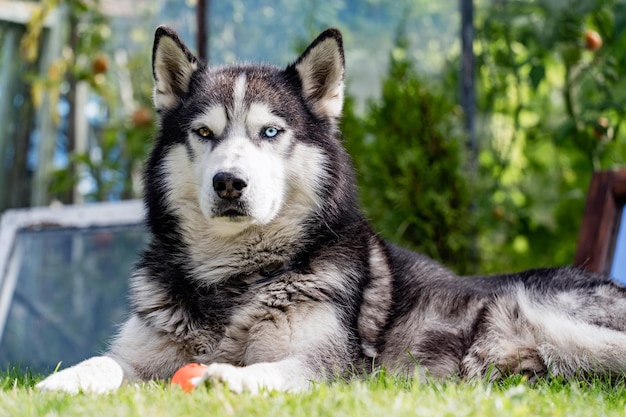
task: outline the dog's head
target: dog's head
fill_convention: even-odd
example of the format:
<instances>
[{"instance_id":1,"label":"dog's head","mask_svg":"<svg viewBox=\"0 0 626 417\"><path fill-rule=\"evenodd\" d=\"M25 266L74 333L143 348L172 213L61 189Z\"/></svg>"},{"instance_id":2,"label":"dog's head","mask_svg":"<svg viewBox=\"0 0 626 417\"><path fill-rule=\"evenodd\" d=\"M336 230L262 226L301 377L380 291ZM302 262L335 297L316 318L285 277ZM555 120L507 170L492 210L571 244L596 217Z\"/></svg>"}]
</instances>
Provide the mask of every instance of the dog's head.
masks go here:
<instances>
[{"instance_id":1,"label":"dog's head","mask_svg":"<svg viewBox=\"0 0 626 417\"><path fill-rule=\"evenodd\" d=\"M333 179L327 168L337 153L343 152L335 134L343 103L344 77L344 61L341 33L333 28L323 32L294 63L284 68L262 65L234 65L218 67L206 66L193 55L173 30L160 26L156 32L153 53L154 101L159 117L159 132L155 146L147 166L146 181L148 204L154 203L174 211L176 216L205 231L225 237L236 235L249 228L269 225L284 213L303 217L316 208L341 178Z\"/></svg>"}]
</instances>

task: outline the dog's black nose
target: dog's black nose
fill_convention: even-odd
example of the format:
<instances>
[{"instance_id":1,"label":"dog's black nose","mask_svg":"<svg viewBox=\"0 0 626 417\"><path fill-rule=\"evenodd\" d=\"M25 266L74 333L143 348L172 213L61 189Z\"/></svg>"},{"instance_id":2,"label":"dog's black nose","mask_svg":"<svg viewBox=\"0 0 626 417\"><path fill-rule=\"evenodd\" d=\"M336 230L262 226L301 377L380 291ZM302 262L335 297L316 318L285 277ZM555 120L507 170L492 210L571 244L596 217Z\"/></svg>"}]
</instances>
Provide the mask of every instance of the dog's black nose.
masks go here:
<instances>
[{"instance_id":1,"label":"dog's black nose","mask_svg":"<svg viewBox=\"0 0 626 417\"><path fill-rule=\"evenodd\" d=\"M246 181L235 174L227 172L219 172L213 176L213 187L216 193L220 198L228 200L234 200L240 198L247 185Z\"/></svg>"}]
</instances>

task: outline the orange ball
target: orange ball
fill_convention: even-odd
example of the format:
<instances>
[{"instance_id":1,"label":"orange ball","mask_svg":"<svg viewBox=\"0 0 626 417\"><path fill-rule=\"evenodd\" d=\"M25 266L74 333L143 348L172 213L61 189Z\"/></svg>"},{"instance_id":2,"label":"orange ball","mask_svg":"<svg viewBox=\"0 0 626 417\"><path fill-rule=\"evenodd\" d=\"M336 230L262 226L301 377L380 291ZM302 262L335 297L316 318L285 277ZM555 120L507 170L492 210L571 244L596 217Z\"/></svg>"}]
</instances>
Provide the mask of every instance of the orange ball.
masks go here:
<instances>
[{"instance_id":1,"label":"orange ball","mask_svg":"<svg viewBox=\"0 0 626 417\"><path fill-rule=\"evenodd\" d=\"M207 366L202 364L196 363L191 363L183 366L176 371L173 376L171 380L171 385L179 385L184 392L190 392L197 386L191 381L195 378L198 378L202 376Z\"/></svg>"}]
</instances>

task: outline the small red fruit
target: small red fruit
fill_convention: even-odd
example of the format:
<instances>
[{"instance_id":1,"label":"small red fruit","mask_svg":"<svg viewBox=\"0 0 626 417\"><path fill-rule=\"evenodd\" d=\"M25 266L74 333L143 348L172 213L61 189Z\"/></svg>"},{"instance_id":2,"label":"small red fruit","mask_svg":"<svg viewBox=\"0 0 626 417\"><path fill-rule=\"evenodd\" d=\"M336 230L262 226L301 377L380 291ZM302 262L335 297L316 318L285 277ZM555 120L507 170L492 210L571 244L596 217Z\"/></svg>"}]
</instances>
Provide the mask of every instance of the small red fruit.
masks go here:
<instances>
[{"instance_id":1,"label":"small red fruit","mask_svg":"<svg viewBox=\"0 0 626 417\"><path fill-rule=\"evenodd\" d=\"M504 207L500 205L496 205L498 206L494 206L492 210L492 215L495 219L500 220L504 218L506 213Z\"/></svg>"},{"instance_id":2,"label":"small red fruit","mask_svg":"<svg viewBox=\"0 0 626 417\"><path fill-rule=\"evenodd\" d=\"M608 118L604 117L600 117L597 121L593 126L593 133L596 138L600 140L605 142L610 141L613 137L614 133L614 129L610 125Z\"/></svg>"},{"instance_id":3,"label":"small red fruit","mask_svg":"<svg viewBox=\"0 0 626 417\"><path fill-rule=\"evenodd\" d=\"M196 386L193 380L202 376L207 367L207 366L202 364L196 363L190 363L179 368L174 374L171 381L171 385L179 385L185 393L191 392Z\"/></svg>"},{"instance_id":4,"label":"small red fruit","mask_svg":"<svg viewBox=\"0 0 626 417\"><path fill-rule=\"evenodd\" d=\"M598 32L591 30L586 30L584 35L585 39L585 45L587 49L591 51L595 51L599 49L602 45L602 39Z\"/></svg>"},{"instance_id":5,"label":"small red fruit","mask_svg":"<svg viewBox=\"0 0 626 417\"><path fill-rule=\"evenodd\" d=\"M131 116L131 122L136 126L147 126L151 125L152 121L152 112L149 108L145 107L140 107L135 110Z\"/></svg>"},{"instance_id":6,"label":"small red fruit","mask_svg":"<svg viewBox=\"0 0 626 417\"><path fill-rule=\"evenodd\" d=\"M98 55L92 62L92 69L94 74L102 74L107 72L109 64L108 59L105 55Z\"/></svg>"}]
</instances>

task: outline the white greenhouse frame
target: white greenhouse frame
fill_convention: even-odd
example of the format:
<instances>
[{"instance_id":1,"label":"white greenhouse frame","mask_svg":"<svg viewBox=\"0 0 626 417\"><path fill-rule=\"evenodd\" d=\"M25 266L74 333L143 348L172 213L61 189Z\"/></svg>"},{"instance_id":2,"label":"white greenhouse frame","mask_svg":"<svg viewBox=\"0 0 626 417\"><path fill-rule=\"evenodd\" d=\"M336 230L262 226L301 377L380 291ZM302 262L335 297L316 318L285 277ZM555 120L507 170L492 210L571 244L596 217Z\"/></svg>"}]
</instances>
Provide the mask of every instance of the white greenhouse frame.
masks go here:
<instances>
[{"instance_id":1,"label":"white greenhouse frame","mask_svg":"<svg viewBox=\"0 0 626 417\"><path fill-rule=\"evenodd\" d=\"M144 216L143 203L139 200L128 200L128 201L69 206L44 207L24 209L15 209L6 211L2 216L0 223L0 342L1 342L17 282L21 256L16 249L17 239L21 231L31 232L70 229L80 231L84 231L91 228L128 226L133 227L143 226Z\"/></svg>"}]
</instances>

